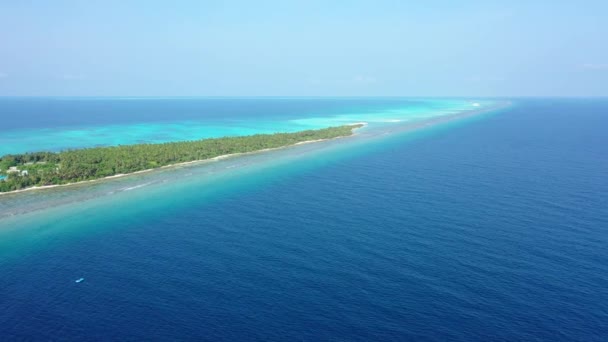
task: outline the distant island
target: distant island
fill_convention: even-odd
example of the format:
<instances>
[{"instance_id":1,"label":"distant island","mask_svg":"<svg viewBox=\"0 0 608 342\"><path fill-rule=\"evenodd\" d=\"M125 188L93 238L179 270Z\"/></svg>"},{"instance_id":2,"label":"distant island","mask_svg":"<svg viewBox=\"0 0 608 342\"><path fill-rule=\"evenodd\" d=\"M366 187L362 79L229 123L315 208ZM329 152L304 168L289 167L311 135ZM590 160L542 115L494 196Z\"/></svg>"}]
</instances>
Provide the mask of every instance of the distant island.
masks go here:
<instances>
[{"instance_id":1,"label":"distant island","mask_svg":"<svg viewBox=\"0 0 608 342\"><path fill-rule=\"evenodd\" d=\"M363 123L289 133L261 134L246 136L202 139L195 141L174 142L155 144L143 144L88 148L58 152L41 152L5 155L0 158L0 192L7 192L36 187L53 186L93 180L139 172L177 164L210 159L233 154L255 152L289 146L301 143L338 138L352 135L354 129L362 127Z\"/></svg>"}]
</instances>

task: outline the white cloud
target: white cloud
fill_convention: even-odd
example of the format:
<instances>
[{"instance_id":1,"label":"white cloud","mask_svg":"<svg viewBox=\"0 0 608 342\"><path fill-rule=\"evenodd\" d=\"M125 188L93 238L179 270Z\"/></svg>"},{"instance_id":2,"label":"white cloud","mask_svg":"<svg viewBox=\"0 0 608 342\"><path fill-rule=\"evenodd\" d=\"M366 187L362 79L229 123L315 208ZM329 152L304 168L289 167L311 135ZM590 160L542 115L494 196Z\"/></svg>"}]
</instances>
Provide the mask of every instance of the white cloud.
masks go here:
<instances>
[{"instance_id":1,"label":"white cloud","mask_svg":"<svg viewBox=\"0 0 608 342\"><path fill-rule=\"evenodd\" d=\"M602 71L608 71L608 63L603 63L605 64L599 63L585 63L587 64L582 64L580 67L585 70Z\"/></svg>"}]
</instances>

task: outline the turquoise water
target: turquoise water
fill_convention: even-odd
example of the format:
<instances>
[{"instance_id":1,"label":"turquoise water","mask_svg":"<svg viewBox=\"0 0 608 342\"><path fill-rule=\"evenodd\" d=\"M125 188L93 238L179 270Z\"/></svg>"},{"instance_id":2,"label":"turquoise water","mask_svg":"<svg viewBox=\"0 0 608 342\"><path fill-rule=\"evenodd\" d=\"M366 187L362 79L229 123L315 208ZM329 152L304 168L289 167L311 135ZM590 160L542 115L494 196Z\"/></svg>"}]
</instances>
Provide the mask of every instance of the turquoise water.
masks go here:
<instances>
[{"instance_id":1,"label":"turquoise water","mask_svg":"<svg viewBox=\"0 0 608 342\"><path fill-rule=\"evenodd\" d=\"M511 106L476 116L432 117L415 123L393 122L369 123L355 137L197 164L84 185L0 196L0 304L0 336L7 340L87 339L92 340L390 340L605 340L608 298L607 212L605 172L608 159L606 135L608 101L602 100L516 100Z\"/></svg>"},{"instance_id":2,"label":"turquoise water","mask_svg":"<svg viewBox=\"0 0 608 342\"><path fill-rule=\"evenodd\" d=\"M492 105L492 101L458 100L439 100L325 99L294 100L284 99L129 99L121 98L100 99L96 98L86 99L52 98L31 100L16 98L0 99L0 112L5 113L7 117L0 132L0 155L48 150L57 151L74 148L190 140L214 137L249 135L261 133L291 132L335 126L358 122L367 122L375 124L406 123L417 122L436 117L455 114L475 108L481 109ZM472 107L475 102L480 107Z\"/></svg>"},{"instance_id":3,"label":"turquoise water","mask_svg":"<svg viewBox=\"0 0 608 342\"><path fill-rule=\"evenodd\" d=\"M357 131L354 137L321 143L299 145L282 150L237 157L218 161L200 163L109 180L64 187L0 195L0 218L23 221L22 214L59 206L82 205L86 201L103 202L105 197L112 205L124 198L130 203L134 192L147 198L158 191L160 197L153 200L162 202L162 197L172 198L174 189L187 189L194 186L202 186L206 189L225 188L224 182L217 181L218 177L230 177L239 178L241 174L247 174L256 170L266 170L274 165L289 164L294 160L305 159L309 161L298 168L306 168L327 159L334 161L351 154L357 154L375 147L374 141L379 140L383 141L392 136L405 132L452 121L484 109L489 110L498 106L506 105L506 101L484 101L481 107L473 107L469 101L451 101L433 100L426 103L428 112L422 114L420 102L416 100L412 110L393 110L402 114L390 116L387 112L352 115L345 117L335 115L321 121L316 116L306 119L297 119L298 122L313 122L320 127L356 122L368 122L365 127ZM86 140L73 140L80 147L86 146ZM283 123L279 122L273 128L280 131ZM189 196L180 195L180 199L172 199L172 201L179 201ZM122 137L119 130L110 134ZM302 124L295 124L296 130L301 129ZM4 223L8 226L12 225L11 221ZM46 221L46 212L42 216Z\"/></svg>"}]
</instances>

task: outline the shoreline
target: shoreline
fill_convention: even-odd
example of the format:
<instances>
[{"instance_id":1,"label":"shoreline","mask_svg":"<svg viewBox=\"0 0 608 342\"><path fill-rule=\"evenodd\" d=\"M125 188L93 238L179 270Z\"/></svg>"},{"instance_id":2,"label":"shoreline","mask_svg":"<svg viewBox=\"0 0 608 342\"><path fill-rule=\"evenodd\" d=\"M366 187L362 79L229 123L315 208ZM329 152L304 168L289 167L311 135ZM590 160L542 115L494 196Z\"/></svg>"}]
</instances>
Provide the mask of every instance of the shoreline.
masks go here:
<instances>
[{"instance_id":1,"label":"shoreline","mask_svg":"<svg viewBox=\"0 0 608 342\"><path fill-rule=\"evenodd\" d=\"M5 192L0 192L0 196L16 194L37 190L41 190L72 186L81 185L96 182L105 181L151 172L153 171L202 163L219 161L225 159L246 155L249 155L294 147L300 145L328 141L344 138L354 137L357 134L356 129L367 126L368 122L354 122L346 125L360 125L363 127L356 127L352 129L352 134L347 136L342 136L325 139L318 139L298 142L293 144L272 148L268 148L255 151L235 153L222 155L206 159L197 160L166 165L160 167L136 171L130 173L118 174L101 178L70 183L39 186ZM468 111L430 119L412 123L406 126L404 131L411 131L442 123L493 112L513 105L511 101L501 101L488 108L475 109Z\"/></svg>"},{"instance_id":2,"label":"shoreline","mask_svg":"<svg viewBox=\"0 0 608 342\"><path fill-rule=\"evenodd\" d=\"M206 159L197 160L166 165L155 168L141 170L129 173L118 174L101 178L81 181L63 184L57 184L31 187L23 189L9 191L7 192L0 192L0 196L20 193L37 190L42 190L63 187L79 185L95 182L111 180L125 177L164 169L177 167L206 162L214 162L229 158L266 152L288 148L300 145L328 141L338 139L351 137L357 134L356 130L361 127L353 127L351 135L324 139L319 139L303 141L288 145L272 148L268 148L255 151L234 153L222 155ZM359 125L366 126L368 122L355 122L347 125Z\"/></svg>"}]
</instances>

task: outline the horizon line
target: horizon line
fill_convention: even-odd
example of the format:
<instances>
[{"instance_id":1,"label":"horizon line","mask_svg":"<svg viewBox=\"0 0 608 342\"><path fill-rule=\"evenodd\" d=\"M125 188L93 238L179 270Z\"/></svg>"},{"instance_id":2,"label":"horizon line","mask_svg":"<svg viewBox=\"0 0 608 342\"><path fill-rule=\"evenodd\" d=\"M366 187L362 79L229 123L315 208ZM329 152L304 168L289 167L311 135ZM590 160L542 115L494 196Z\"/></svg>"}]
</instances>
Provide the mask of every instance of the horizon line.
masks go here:
<instances>
[{"instance_id":1,"label":"horizon line","mask_svg":"<svg viewBox=\"0 0 608 342\"><path fill-rule=\"evenodd\" d=\"M381 98L426 99L438 98L439 99L467 99L471 98L480 99L506 99L529 98L547 99L552 98L557 99L561 98L565 99L572 98L608 98L608 95L499 95L495 96L473 95L0 95L0 99L15 98L80 98L84 99L89 98L111 98L134 99L193 99L197 98L204 99L241 99L266 98L270 99L291 98L354 98Z\"/></svg>"}]
</instances>

